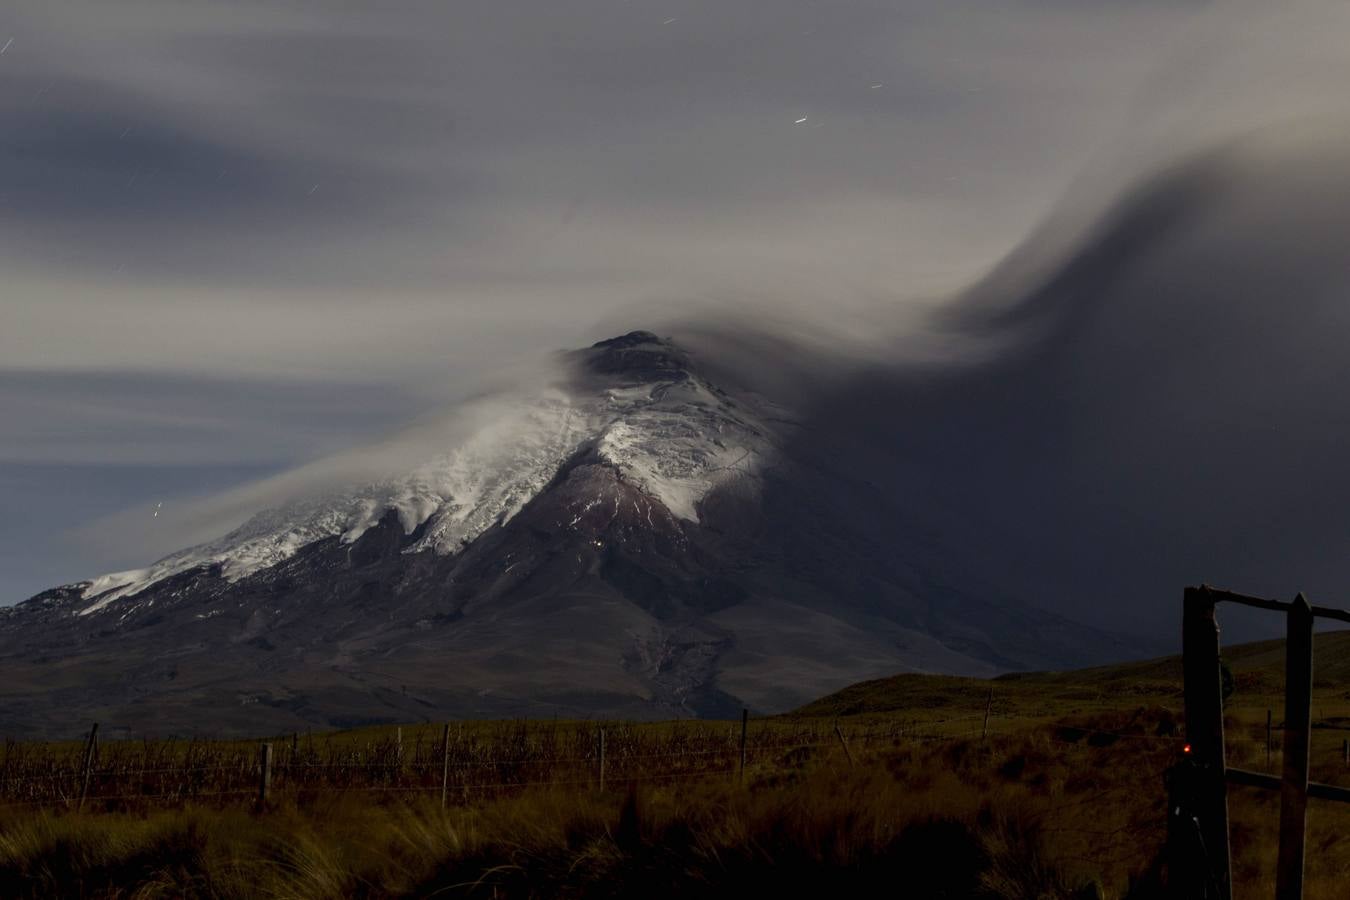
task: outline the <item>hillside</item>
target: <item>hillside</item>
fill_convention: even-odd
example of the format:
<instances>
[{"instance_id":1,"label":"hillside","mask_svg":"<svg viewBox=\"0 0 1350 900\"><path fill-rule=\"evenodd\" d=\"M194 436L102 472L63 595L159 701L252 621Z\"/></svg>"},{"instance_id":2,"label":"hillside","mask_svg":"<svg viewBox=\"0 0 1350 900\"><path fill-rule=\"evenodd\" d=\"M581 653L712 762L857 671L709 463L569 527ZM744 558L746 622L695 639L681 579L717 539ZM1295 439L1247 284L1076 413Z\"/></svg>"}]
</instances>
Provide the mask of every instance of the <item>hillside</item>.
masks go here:
<instances>
[{"instance_id":1,"label":"hillside","mask_svg":"<svg viewBox=\"0 0 1350 900\"><path fill-rule=\"evenodd\" d=\"M908 674L861 682L795 709L794 716L838 716L879 715L950 709L981 709L992 693L997 712L1012 715L1049 715L1121 708L1134 704L1154 703L1178 709L1182 698L1181 657L1173 656L1150 660L1060 672L1009 673L990 679ZM1229 706L1283 706L1284 641L1276 639L1223 648L1223 658L1235 675L1235 691ZM1350 630L1316 634L1314 646L1314 695L1327 700L1350 700Z\"/></svg>"}]
</instances>

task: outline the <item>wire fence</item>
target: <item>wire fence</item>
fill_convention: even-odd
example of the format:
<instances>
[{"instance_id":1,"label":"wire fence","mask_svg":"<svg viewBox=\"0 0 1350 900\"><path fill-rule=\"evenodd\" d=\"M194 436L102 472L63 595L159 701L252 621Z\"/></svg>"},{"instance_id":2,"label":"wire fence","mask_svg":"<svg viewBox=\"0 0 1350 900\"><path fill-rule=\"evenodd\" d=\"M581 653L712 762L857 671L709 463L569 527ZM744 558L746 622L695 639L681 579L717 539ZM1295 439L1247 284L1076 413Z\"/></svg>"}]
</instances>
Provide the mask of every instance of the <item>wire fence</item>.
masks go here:
<instances>
[{"instance_id":1,"label":"wire fence","mask_svg":"<svg viewBox=\"0 0 1350 900\"><path fill-rule=\"evenodd\" d=\"M1018 733L1033 734L1052 744L1081 748L1100 738L1178 746L1180 738L1078 726L1042 725L1028 732L1029 718L983 712L944 718L855 725L787 725L767 719L753 724L683 723L664 728L621 723L510 723L487 733L452 727L397 729L375 737L289 735L272 738L266 757L255 742L193 740L72 745L67 746L6 741L0 761L0 807L114 809L129 805L264 801L336 791L366 794L427 794L458 802L502 792L540 787L577 787L742 777L796 769L828 752L850 761L880 748L952 742Z\"/></svg>"},{"instance_id":2,"label":"wire fence","mask_svg":"<svg viewBox=\"0 0 1350 900\"><path fill-rule=\"evenodd\" d=\"M105 745L94 753L82 748L58 749L7 741L0 767L0 807L67 807L82 803L88 808L105 808L124 801L177 803L233 797L240 799L262 795L263 767L267 769L266 792L273 797L327 791L374 793L437 793L457 797L526 788L630 781L674 780L733 775L742 769L742 750L737 728L685 727L651 735L641 726L521 726L484 735L448 729L439 739L424 729L358 741L329 737L273 738L271 760L265 762L252 743L201 741ZM745 765L792 765L793 759L837 744L838 738L821 731L774 729L750 736L744 747ZM897 737L902 729L860 730L851 738L862 746ZM597 738L603 729L605 747Z\"/></svg>"}]
</instances>

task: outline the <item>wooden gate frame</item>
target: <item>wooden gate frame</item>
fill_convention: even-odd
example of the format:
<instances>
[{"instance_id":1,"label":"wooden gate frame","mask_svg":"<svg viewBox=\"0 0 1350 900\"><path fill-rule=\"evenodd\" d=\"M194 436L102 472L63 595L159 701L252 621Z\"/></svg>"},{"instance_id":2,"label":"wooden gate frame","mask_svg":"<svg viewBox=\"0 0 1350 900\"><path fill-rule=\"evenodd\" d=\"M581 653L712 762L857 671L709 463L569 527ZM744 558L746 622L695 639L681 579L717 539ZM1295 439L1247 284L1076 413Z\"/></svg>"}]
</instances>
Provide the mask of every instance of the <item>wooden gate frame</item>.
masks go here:
<instances>
[{"instance_id":1,"label":"wooden gate frame","mask_svg":"<svg viewBox=\"0 0 1350 900\"><path fill-rule=\"evenodd\" d=\"M1350 622L1350 612L1310 605L1301 592L1292 603L1259 598L1204 586L1185 589L1183 612L1183 667L1187 757L1169 774L1169 879L1174 897L1231 899L1231 877L1227 793L1227 783L1277 790L1281 793L1280 840L1277 870L1276 900L1301 900L1306 838L1306 809L1308 797L1350 802L1350 789L1309 782L1313 633L1314 617ZM1287 614L1285 722L1282 777L1228 767L1225 762L1222 675L1215 605L1223 601Z\"/></svg>"}]
</instances>

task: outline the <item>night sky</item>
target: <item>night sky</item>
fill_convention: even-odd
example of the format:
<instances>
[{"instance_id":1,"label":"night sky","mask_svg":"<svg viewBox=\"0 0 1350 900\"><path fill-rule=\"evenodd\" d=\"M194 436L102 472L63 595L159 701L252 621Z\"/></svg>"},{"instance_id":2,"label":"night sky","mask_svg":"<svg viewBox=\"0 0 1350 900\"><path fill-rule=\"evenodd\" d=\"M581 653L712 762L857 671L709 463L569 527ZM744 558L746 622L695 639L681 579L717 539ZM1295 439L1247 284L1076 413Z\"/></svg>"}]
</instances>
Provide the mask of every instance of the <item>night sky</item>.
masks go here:
<instances>
[{"instance_id":1,"label":"night sky","mask_svg":"<svg viewBox=\"0 0 1350 900\"><path fill-rule=\"evenodd\" d=\"M15 602L45 587L143 563L184 545L184 519L208 496L263 497L251 484L362 445L447 408L542 355L639 327L716 331L729 318L810 345L804 357L844 378L951 345L935 338L957 313L961 360L1035 340L1003 322L993 343L970 337L969 310L1054 302L1042 288L1075 262L1154 172L1257 134L1262 151L1239 168L1256 183L1283 165L1292 134L1340 132L1350 109L1350 14L1337 4L1167 3L536 0L404 3L19 2L0 19L0 498L0 602ZM1299 229L1343 224L1281 207L1281 243L1242 239L1242 252L1287 275ZM1089 394L1095 409L1133 410L1146 369ZM1341 439L1315 404L1291 426L1322 454ZM1318 185L1341 185L1338 149L1317 155ZM1288 281L1244 297L1253 308L1283 302ZM1343 246L1322 232L1308 266L1332 261ZM1223 269L1200 233L1187 264ZM1075 459L1111 473L1114 460L1097 446ZM1176 272L1165 249L1149 249L1147 271ZM1265 210L1289 197L1267 191L1251 202ZM972 439L986 427L975 414L961 420ZM1188 291L1210 297L1216 285L1190 281ZM1055 313L1054 335L1078 334Z\"/></svg>"}]
</instances>

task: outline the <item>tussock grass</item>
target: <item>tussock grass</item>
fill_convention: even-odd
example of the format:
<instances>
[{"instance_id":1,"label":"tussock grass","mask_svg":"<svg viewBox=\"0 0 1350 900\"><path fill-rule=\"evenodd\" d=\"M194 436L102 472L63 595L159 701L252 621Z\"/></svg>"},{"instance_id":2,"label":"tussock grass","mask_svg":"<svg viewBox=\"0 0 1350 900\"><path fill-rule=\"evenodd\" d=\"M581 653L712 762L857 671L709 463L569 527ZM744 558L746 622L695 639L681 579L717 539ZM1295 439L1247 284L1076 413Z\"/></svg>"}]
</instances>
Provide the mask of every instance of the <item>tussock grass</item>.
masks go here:
<instances>
[{"instance_id":1,"label":"tussock grass","mask_svg":"<svg viewBox=\"0 0 1350 900\"><path fill-rule=\"evenodd\" d=\"M738 782L739 723L606 724L607 791L597 790L595 723L467 723L452 730L450 807L439 804L440 728L406 727L401 747L388 728L278 741L280 765L275 804L263 814L251 812L248 796L213 795L207 787L255 783L256 744L245 742L131 742L104 747L94 791L132 791L126 799L92 802L79 814L71 802L80 746L7 744L3 764L10 792L44 792L34 806L0 806L0 897L631 897L888 896L993 900L1160 897L1166 804L1163 773L1176 761L1184 735L1175 665L1162 661L1115 669L996 679L987 737L981 738L990 682L911 676L859 686L788 717L751 723L748 777ZM1265 713L1282 716L1272 650L1232 655L1239 678L1225 715L1230 764L1278 772L1280 749L1265 757ZM1271 896L1278 839L1278 794L1233 787L1230 802L1236 898ZM1350 879L1350 805L1313 802L1310 809L1306 897L1343 899ZM1334 724L1350 720L1346 692L1334 678L1321 684L1314 699L1313 776L1322 782L1350 783ZM210 772L196 793L175 768L189 763ZM851 766L833 732L837 719L855 759ZM135 790L169 795L137 800Z\"/></svg>"},{"instance_id":2,"label":"tussock grass","mask_svg":"<svg viewBox=\"0 0 1350 900\"><path fill-rule=\"evenodd\" d=\"M608 793L540 789L477 806L446 809L424 802L371 805L349 795L254 816L241 810L196 808L96 815L46 814L0 823L0 894L9 897L348 897L420 896L509 897L582 896L616 897L737 896L866 896L889 885L912 896L1005 898L1077 896L1072 878L1047 861L1036 823L995 808L975 791L944 781L958 796L916 798L880 765L855 769L824 767L794 777L791 784L758 782L743 788L724 782L679 787L635 785Z\"/></svg>"},{"instance_id":3,"label":"tussock grass","mask_svg":"<svg viewBox=\"0 0 1350 900\"><path fill-rule=\"evenodd\" d=\"M198 805L96 813L8 811L0 817L0 897L522 897L833 896L1024 898L1154 897L1159 893L1158 857L1165 836L1162 776L1175 751L1164 741L1123 739L1103 747L1088 742L1092 730L1133 726L1142 734L1166 728L1166 718L1141 709L1111 717L975 738L917 741L900 737L856 751L857 765L850 768L841 751L817 750L810 759L756 764L744 786L727 777L661 784L616 780L604 794L589 786L538 786L440 808L438 801L381 794L323 793L286 797L263 815L241 806ZM1235 870L1239 898L1269 895L1278 816L1276 795L1236 791L1232 803ZM1308 897L1342 897L1350 851L1350 809L1323 803L1311 813ZM1077 741L1060 738L1062 728L1082 732Z\"/></svg>"}]
</instances>

